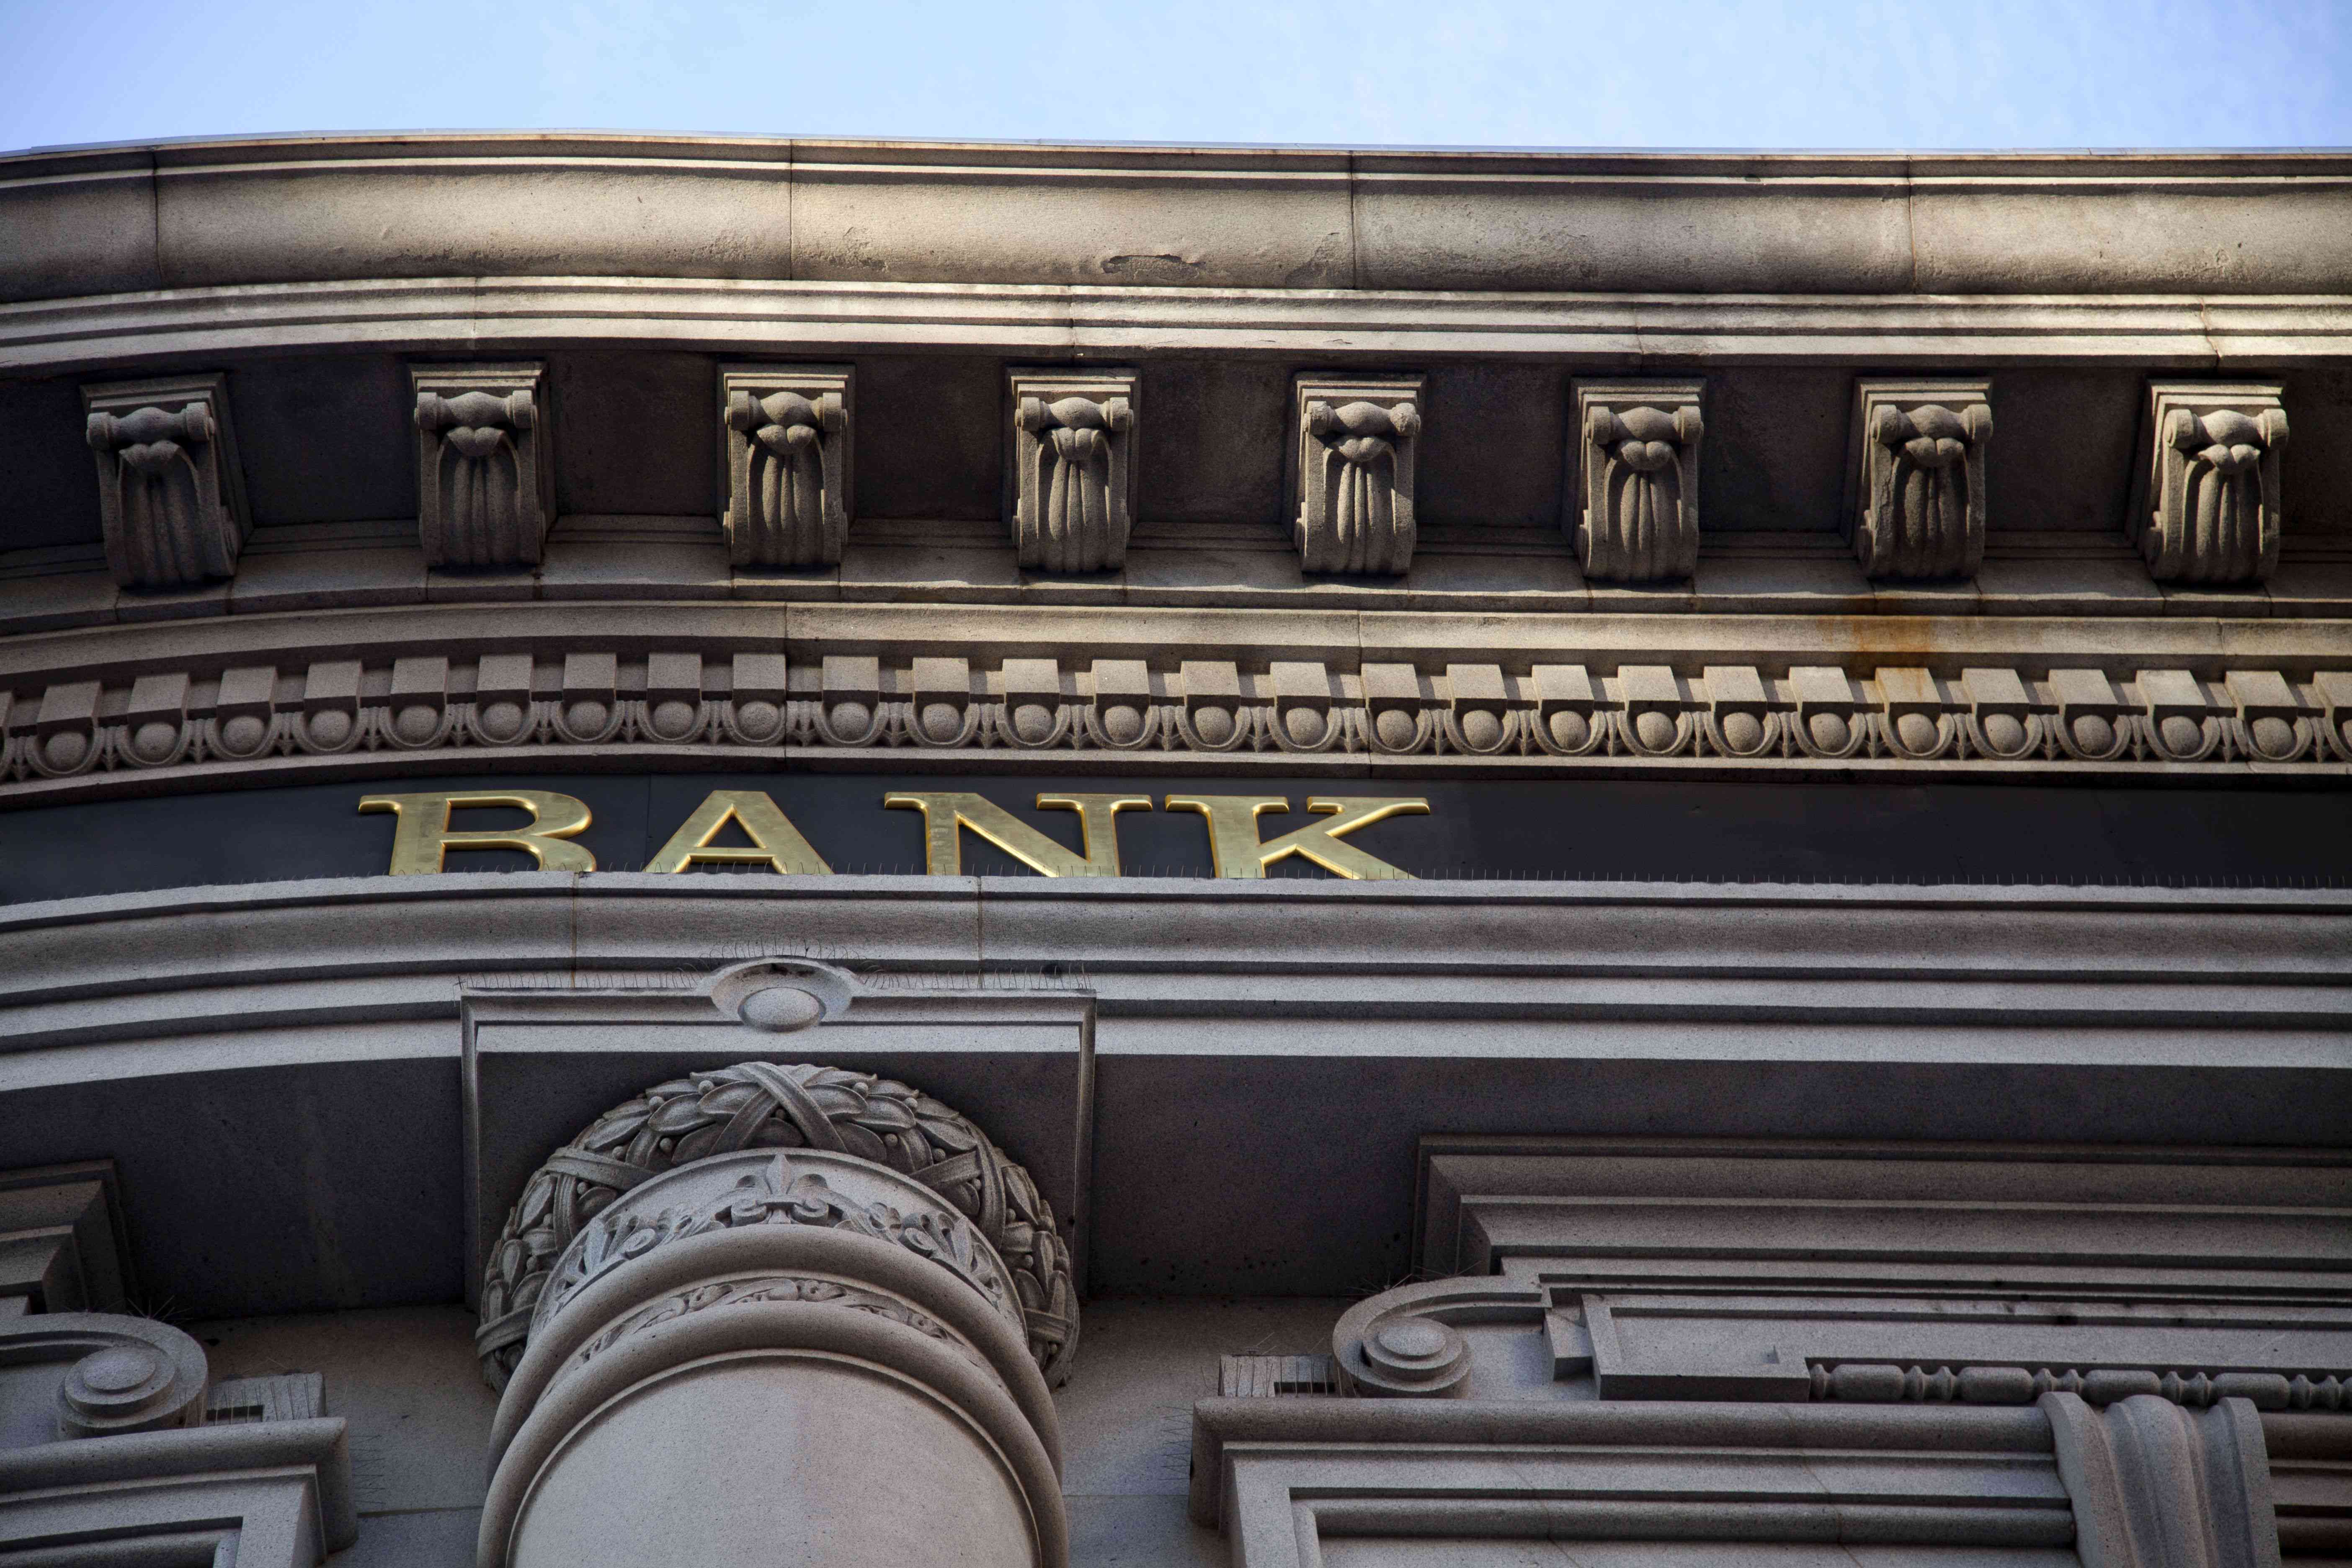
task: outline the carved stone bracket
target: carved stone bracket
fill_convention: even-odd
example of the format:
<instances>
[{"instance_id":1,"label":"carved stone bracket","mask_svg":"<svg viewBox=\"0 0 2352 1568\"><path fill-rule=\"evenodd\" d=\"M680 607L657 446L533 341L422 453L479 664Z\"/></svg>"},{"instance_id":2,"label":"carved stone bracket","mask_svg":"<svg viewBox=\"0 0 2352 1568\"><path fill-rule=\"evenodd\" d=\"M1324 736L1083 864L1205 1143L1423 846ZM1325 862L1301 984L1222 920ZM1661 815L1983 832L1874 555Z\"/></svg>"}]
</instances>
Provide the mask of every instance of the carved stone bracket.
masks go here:
<instances>
[{"instance_id":1,"label":"carved stone bracket","mask_svg":"<svg viewBox=\"0 0 2352 1568\"><path fill-rule=\"evenodd\" d=\"M2288 437L2287 420L2278 385L2159 383L2149 385L2142 440L2147 462L2136 478L2128 527L2158 582L2229 584L2265 581L2276 568L2281 537L2281 450Z\"/></svg>"},{"instance_id":2,"label":"carved stone bracket","mask_svg":"<svg viewBox=\"0 0 2352 1568\"><path fill-rule=\"evenodd\" d=\"M724 527L733 565L786 567L840 563L854 489L854 374L847 365L722 365L719 374Z\"/></svg>"},{"instance_id":3,"label":"carved stone bracket","mask_svg":"<svg viewBox=\"0 0 2352 1568\"><path fill-rule=\"evenodd\" d=\"M2263 1428L2251 1405L2233 1397L2197 1414L2147 1395L2132 1396L2095 1413L2075 1395L2051 1393L2038 1401L2053 1429L2057 1464L2074 1509L2077 1554L2085 1568L2275 1568L2280 1561L2279 1526Z\"/></svg>"},{"instance_id":4,"label":"carved stone bracket","mask_svg":"<svg viewBox=\"0 0 2352 1568\"><path fill-rule=\"evenodd\" d=\"M1864 574L1874 580L1972 577L1981 563L1985 542L1987 450L1993 428L1989 379L1959 381L1864 380L1857 384L1849 447L1844 518Z\"/></svg>"},{"instance_id":5,"label":"carved stone bracket","mask_svg":"<svg viewBox=\"0 0 2352 1568\"><path fill-rule=\"evenodd\" d=\"M429 567L519 568L537 565L552 516L553 490L544 366L538 363L414 366L421 542Z\"/></svg>"},{"instance_id":6,"label":"carved stone bracket","mask_svg":"<svg viewBox=\"0 0 2352 1568\"><path fill-rule=\"evenodd\" d=\"M0 1364L27 1370L40 1366L65 1367L61 1381L54 1384L54 1433L60 1440L197 1426L204 1421L207 1363L202 1346L185 1332L154 1320L104 1313L40 1312L0 1321ZM11 1408L9 1394L42 1386L37 1374L21 1380L20 1389L0 1388L0 1413L11 1429L23 1433L42 1424Z\"/></svg>"},{"instance_id":7,"label":"carved stone bracket","mask_svg":"<svg viewBox=\"0 0 2352 1568\"><path fill-rule=\"evenodd\" d=\"M478 1344L487 1382L499 1388L520 1359L546 1292L561 1294L578 1286L550 1283L555 1262L597 1215L652 1174L719 1154L759 1149L809 1149L850 1154L913 1179L973 1223L1010 1271L1009 1300L1040 1367L1055 1382L1066 1376L1076 1342L1077 1316L1067 1247L1032 1178L966 1119L912 1087L872 1075L812 1065L751 1062L665 1082L604 1114L533 1174L508 1219L485 1270ZM653 1245L614 1237L606 1253ZM811 1216L822 1207L817 1194L805 1194ZM857 1225L855 1215L823 1223Z\"/></svg>"},{"instance_id":8,"label":"carved stone bracket","mask_svg":"<svg viewBox=\"0 0 2352 1568\"><path fill-rule=\"evenodd\" d=\"M1603 581L1657 582L1688 578L1696 569L1700 536L1698 480L1703 382L1694 381L1576 382L1574 388L1575 450L1571 455L1570 531L1586 577Z\"/></svg>"},{"instance_id":9,"label":"carved stone bracket","mask_svg":"<svg viewBox=\"0 0 2352 1568\"><path fill-rule=\"evenodd\" d=\"M1414 502L1416 457L1425 403L1425 379L1417 375L1362 376L1305 373L1294 378L1292 416L1297 433L1291 474L1295 538L1304 571L1353 574L1402 574L1411 567L1417 535Z\"/></svg>"},{"instance_id":10,"label":"carved stone bracket","mask_svg":"<svg viewBox=\"0 0 2352 1568\"><path fill-rule=\"evenodd\" d=\"M86 434L97 461L104 550L116 581L128 589L173 589L231 577L250 526L224 375L206 375L85 386Z\"/></svg>"},{"instance_id":11,"label":"carved stone bracket","mask_svg":"<svg viewBox=\"0 0 2352 1568\"><path fill-rule=\"evenodd\" d=\"M1014 369L1009 372L1010 410L1007 512L1021 566L1048 572L1093 572L1122 566L1137 503L1136 446L1140 408L1140 376L1134 370L1072 371Z\"/></svg>"}]
</instances>

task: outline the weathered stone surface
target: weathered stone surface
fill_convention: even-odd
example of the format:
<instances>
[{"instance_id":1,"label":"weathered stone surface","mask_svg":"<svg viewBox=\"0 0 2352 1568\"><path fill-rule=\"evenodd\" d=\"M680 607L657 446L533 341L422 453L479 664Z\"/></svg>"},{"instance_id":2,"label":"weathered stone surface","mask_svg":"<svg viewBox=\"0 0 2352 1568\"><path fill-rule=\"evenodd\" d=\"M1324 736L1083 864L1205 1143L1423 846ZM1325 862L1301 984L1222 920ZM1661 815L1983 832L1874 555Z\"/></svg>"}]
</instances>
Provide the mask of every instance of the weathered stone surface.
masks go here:
<instances>
[{"instance_id":1,"label":"weathered stone surface","mask_svg":"<svg viewBox=\"0 0 2352 1568\"><path fill-rule=\"evenodd\" d=\"M1856 384L1847 479L1846 526L1865 575L1874 579L1933 579L1973 576L1982 560L1987 523L1987 451L1992 434L1990 381L1909 382L1864 380Z\"/></svg>"},{"instance_id":2,"label":"weathered stone surface","mask_svg":"<svg viewBox=\"0 0 2352 1568\"><path fill-rule=\"evenodd\" d=\"M782 567L840 563L856 492L854 459L854 378L848 366L721 366L718 396L722 425L724 518L730 561L736 566Z\"/></svg>"},{"instance_id":3,"label":"weathered stone surface","mask_svg":"<svg viewBox=\"0 0 2352 1568\"><path fill-rule=\"evenodd\" d=\"M1577 382L1573 394L1576 479L1565 516L1585 576L1604 582L1662 582L1691 577L1697 564L1701 544L1699 497L1702 384L1697 382Z\"/></svg>"},{"instance_id":4,"label":"weathered stone surface","mask_svg":"<svg viewBox=\"0 0 2352 1568\"><path fill-rule=\"evenodd\" d=\"M87 439L97 458L103 535L108 561L120 585L135 589L183 589L233 575L250 525L224 376L213 375L84 386Z\"/></svg>"},{"instance_id":5,"label":"weathered stone surface","mask_svg":"<svg viewBox=\"0 0 2352 1568\"><path fill-rule=\"evenodd\" d=\"M428 567L514 568L537 565L554 512L544 367L535 363L414 367L421 540Z\"/></svg>"},{"instance_id":6,"label":"weathered stone surface","mask_svg":"<svg viewBox=\"0 0 2352 1568\"><path fill-rule=\"evenodd\" d=\"M1020 563L1024 568L1058 573L1092 572L1122 564L1135 512L1141 380L1133 371L1073 372L1016 369L1009 372L1007 518Z\"/></svg>"},{"instance_id":7,"label":"weathered stone surface","mask_svg":"<svg viewBox=\"0 0 2352 1568\"><path fill-rule=\"evenodd\" d=\"M748 1148L802 1148L850 1152L904 1173L973 1219L990 1242L990 1268L1000 1247L1012 1271L993 1280L993 1300L1031 1339L1039 1366L1057 1380L1066 1378L1077 1341L1076 1310L1067 1247L1030 1176L961 1115L902 1083L837 1069L752 1062L664 1084L604 1115L538 1172L513 1209L484 1274L479 1341L486 1380L502 1387L538 1324L583 1281L562 1275L558 1255L601 1214L653 1173Z\"/></svg>"},{"instance_id":8,"label":"weathered stone surface","mask_svg":"<svg viewBox=\"0 0 2352 1568\"><path fill-rule=\"evenodd\" d=\"M2279 385L2158 382L2149 386L2144 417L2145 466L2135 477L2129 527L2153 577L2163 583L2233 584L2266 581L2276 569L2281 540L2281 454L2289 430Z\"/></svg>"},{"instance_id":9,"label":"weathered stone surface","mask_svg":"<svg viewBox=\"0 0 2352 1568\"><path fill-rule=\"evenodd\" d=\"M666 1551L737 1562L763 1555L874 1563L1021 1564L1061 1568L1067 1555L1058 1424L1043 1380L1024 1347L1024 1291L978 1225L932 1189L871 1159L830 1150L778 1148L715 1154L678 1163L623 1191L565 1247L535 1311L533 1341L509 1382L490 1443L494 1465L477 1560L488 1564L630 1563ZM689 1484L714 1502L686 1516L667 1504ZM811 1127L832 1127L813 1100L832 1086L814 1079L803 1087ZM783 1447L743 1440L753 1432L781 1436Z\"/></svg>"},{"instance_id":10,"label":"weathered stone surface","mask_svg":"<svg viewBox=\"0 0 2352 1568\"><path fill-rule=\"evenodd\" d=\"M1292 472L1294 537L1305 572L1394 575L1410 568L1416 541L1415 472L1426 398L1423 377L1303 374L1294 378L1292 412L1297 437Z\"/></svg>"}]
</instances>

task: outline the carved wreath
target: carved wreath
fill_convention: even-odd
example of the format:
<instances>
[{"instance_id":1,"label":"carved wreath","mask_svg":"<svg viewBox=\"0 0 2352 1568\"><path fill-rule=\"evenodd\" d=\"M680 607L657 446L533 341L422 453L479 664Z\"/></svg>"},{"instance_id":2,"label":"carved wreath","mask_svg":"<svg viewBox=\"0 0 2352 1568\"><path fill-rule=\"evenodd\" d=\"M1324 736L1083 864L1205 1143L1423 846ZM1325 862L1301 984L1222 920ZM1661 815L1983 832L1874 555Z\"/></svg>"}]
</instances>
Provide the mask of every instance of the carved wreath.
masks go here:
<instances>
[{"instance_id":1,"label":"carved wreath","mask_svg":"<svg viewBox=\"0 0 2352 1568\"><path fill-rule=\"evenodd\" d=\"M583 1226L621 1194L658 1173L712 1155L759 1148L816 1148L869 1159L924 1184L971 1220L1003 1256L1021 1300L1032 1353L1052 1384L1066 1381L1076 1342L1076 1315L1068 1250L1030 1175L959 1112L908 1085L872 1075L811 1064L745 1063L664 1082L607 1112L535 1172L508 1218L485 1268L477 1344L486 1383L501 1389L523 1353L532 1316L556 1260Z\"/></svg>"}]
</instances>

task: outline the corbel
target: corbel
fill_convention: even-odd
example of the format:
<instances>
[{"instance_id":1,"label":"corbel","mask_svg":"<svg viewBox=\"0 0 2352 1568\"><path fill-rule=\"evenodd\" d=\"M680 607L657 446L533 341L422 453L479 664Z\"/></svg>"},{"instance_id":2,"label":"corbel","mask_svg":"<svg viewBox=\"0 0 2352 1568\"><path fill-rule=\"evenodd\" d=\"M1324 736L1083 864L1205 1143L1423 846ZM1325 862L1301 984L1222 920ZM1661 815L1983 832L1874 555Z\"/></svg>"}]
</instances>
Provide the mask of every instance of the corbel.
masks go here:
<instances>
[{"instance_id":1,"label":"corbel","mask_svg":"<svg viewBox=\"0 0 2352 1568\"><path fill-rule=\"evenodd\" d=\"M1591 580L1634 583L1676 581L1694 574L1700 543L1699 493L1702 382L1692 380L1576 382L1573 387L1575 434L1568 471L1570 485L1567 523L1584 575Z\"/></svg>"},{"instance_id":2,"label":"corbel","mask_svg":"<svg viewBox=\"0 0 2352 1568\"><path fill-rule=\"evenodd\" d=\"M778 568L840 563L854 498L854 372L848 365L776 365L729 364L718 370L723 525L733 565Z\"/></svg>"},{"instance_id":3,"label":"corbel","mask_svg":"<svg viewBox=\"0 0 2352 1568\"><path fill-rule=\"evenodd\" d=\"M1980 565L1985 542L1987 451L1992 432L1991 383L1980 378L1946 381L1864 380L1857 383L1851 424L1843 521L1865 576L1874 580L1973 577Z\"/></svg>"},{"instance_id":4,"label":"corbel","mask_svg":"<svg viewBox=\"0 0 2352 1568\"><path fill-rule=\"evenodd\" d=\"M2148 386L2140 441L2144 459L2136 473L2128 529L2157 582L2221 584L2260 582L2271 576L2277 563L2281 531L2281 451L2289 435L2281 386L2272 384L2159 383Z\"/></svg>"},{"instance_id":5,"label":"corbel","mask_svg":"<svg viewBox=\"0 0 2352 1568\"><path fill-rule=\"evenodd\" d=\"M413 367L417 436L420 539L428 567L522 568L538 565L551 521L554 498L546 372L541 363Z\"/></svg>"},{"instance_id":6,"label":"corbel","mask_svg":"<svg viewBox=\"0 0 2352 1568\"><path fill-rule=\"evenodd\" d=\"M1006 512L1021 567L1046 572L1073 573L1116 569L1123 563L1138 499L1137 447L1141 409L1139 373L1128 369L1074 371L1018 367L1008 372L1009 411Z\"/></svg>"},{"instance_id":7,"label":"corbel","mask_svg":"<svg viewBox=\"0 0 2352 1568\"><path fill-rule=\"evenodd\" d=\"M1295 435L1288 473L1295 540L1304 572L1358 574L1400 574L1411 567L1417 534L1414 500L1416 456L1425 410L1425 378L1418 375L1355 375L1335 373L1306 373L1294 377L1291 414Z\"/></svg>"},{"instance_id":8,"label":"corbel","mask_svg":"<svg viewBox=\"0 0 2352 1568\"><path fill-rule=\"evenodd\" d=\"M126 589L178 590L232 576L250 524L224 375L213 374L84 386L86 437L96 457L104 550L116 581Z\"/></svg>"}]
</instances>

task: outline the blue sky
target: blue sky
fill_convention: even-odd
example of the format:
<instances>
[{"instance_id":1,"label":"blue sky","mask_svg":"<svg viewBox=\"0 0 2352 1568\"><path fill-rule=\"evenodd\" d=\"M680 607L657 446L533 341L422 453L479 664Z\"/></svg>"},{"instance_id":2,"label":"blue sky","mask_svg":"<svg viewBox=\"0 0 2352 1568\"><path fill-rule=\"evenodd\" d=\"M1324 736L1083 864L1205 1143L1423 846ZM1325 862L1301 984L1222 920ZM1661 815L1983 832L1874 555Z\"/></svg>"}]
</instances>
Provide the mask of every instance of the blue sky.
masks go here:
<instances>
[{"instance_id":1,"label":"blue sky","mask_svg":"<svg viewBox=\"0 0 2352 1568\"><path fill-rule=\"evenodd\" d=\"M2352 0L2041 0L1810 4L1783 0L1516 4L1495 0L1051 5L568 0L389 5L266 4L254 0L0 0L0 148L180 136L360 129L589 128L770 134L1406 145L1901 148L2352 145Z\"/></svg>"}]
</instances>

